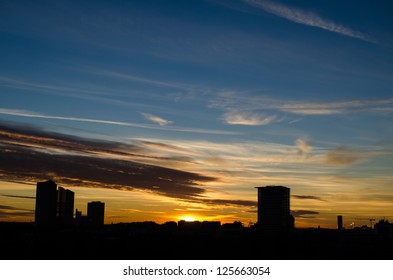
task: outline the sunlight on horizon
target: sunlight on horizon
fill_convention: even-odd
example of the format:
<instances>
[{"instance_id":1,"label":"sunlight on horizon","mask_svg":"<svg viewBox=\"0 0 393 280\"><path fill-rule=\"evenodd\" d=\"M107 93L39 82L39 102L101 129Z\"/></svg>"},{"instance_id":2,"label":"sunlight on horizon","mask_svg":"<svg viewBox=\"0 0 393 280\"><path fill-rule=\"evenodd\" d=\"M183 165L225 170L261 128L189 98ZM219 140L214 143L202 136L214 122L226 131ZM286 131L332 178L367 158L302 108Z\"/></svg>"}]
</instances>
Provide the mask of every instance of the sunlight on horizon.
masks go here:
<instances>
[{"instance_id":1,"label":"sunlight on horizon","mask_svg":"<svg viewBox=\"0 0 393 280\"><path fill-rule=\"evenodd\" d=\"M180 219L178 220L183 220L189 222L197 221L197 219L192 216L183 216L178 218Z\"/></svg>"}]
</instances>

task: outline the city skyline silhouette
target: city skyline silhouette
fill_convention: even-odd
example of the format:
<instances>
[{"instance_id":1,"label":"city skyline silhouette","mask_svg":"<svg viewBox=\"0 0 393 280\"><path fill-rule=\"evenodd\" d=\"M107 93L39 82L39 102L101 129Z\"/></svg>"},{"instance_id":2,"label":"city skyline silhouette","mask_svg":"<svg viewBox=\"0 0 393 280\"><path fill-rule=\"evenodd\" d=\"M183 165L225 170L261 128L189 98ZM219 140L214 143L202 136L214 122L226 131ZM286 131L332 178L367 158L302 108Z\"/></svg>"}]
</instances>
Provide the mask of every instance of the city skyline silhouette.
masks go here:
<instances>
[{"instance_id":1,"label":"city skyline silhouette","mask_svg":"<svg viewBox=\"0 0 393 280\"><path fill-rule=\"evenodd\" d=\"M151 221L110 224L104 224L104 202L94 201L87 203L87 217L76 209L74 218L72 214L75 196L73 192L58 186L54 181L49 180L36 183L36 214L34 223L14 223L0 222L1 240L5 241L2 259L180 259L216 259L389 259L393 259L393 225L385 220L378 221L374 227L363 226L350 229L343 228L343 215L337 216L337 229L296 229L293 218L290 214L290 188L282 186L271 186L257 187L258 207L258 222L246 228L241 222L225 223L218 221L170 221L160 224Z\"/></svg>"},{"instance_id":2,"label":"city skyline silhouette","mask_svg":"<svg viewBox=\"0 0 393 280\"><path fill-rule=\"evenodd\" d=\"M74 210L74 202L75 196L74 192L59 186L52 180L49 180L36 183L36 196L35 219L34 223L37 225L61 226L80 225L84 223L96 226L103 226L105 217L105 203L100 201L92 201L87 203L87 215L83 216L82 211ZM287 233L295 229L295 219L290 208L290 187L282 186L270 185L272 186L262 186L256 187L257 191L257 221L254 225L265 232L280 233ZM187 218L179 220L178 224L186 225L186 224L199 226L203 224L221 225L221 221L201 221ZM344 229L342 215L337 215L337 229L339 231ZM385 218L381 218L378 223L380 224L391 224ZM233 225L245 227L240 221L234 221ZM373 224L374 218L369 218L370 224L369 229L373 229ZM362 225L362 229L367 229L368 225ZM167 221L163 224L174 223L174 221ZM143 221L147 223L153 221Z\"/></svg>"},{"instance_id":3,"label":"city skyline silhouette","mask_svg":"<svg viewBox=\"0 0 393 280\"><path fill-rule=\"evenodd\" d=\"M209 232L220 222L219 237L198 233L198 239L225 240L236 245L256 243L253 255L261 254L260 233L289 232L288 246L278 245L287 255L303 246L316 254L319 245L329 252L342 251L363 256L361 247L370 252L383 245L382 236L388 236L393 215L393 93L393 1L367 1L201 0L143 1L137 0L53 1L3 0L0 21L0 195L0 220L12 242L20 237L32 253L42 245L49 255L54 244L62 248L65 255L72 255L73 241L87 252L94 249L95 240L101 241L107 254L111 252L111 241L118 250L122 241L129 242L133 233L153 230L150 234L163 242L162 251L166 252L178 234L179 221L194 222L193 227ZM36 183L51 180L57 184L56 210L53 190L48 195L52 202L50 206L37 208ZM258 188L267 186L289 187L269 202L257 199ZM48 232L36 230L35 215L38 223L56 220L57 225ZM240 223L244 228L234 240L230 235L237 231L229 228ZM220 240L220 252L232 253ZM142 250L143 237L135 246ZM264 217L266 210L272 211L272 217ZM206 248L191 244L197 251ZM287 206L280 208L272 200Z\"/></svg>"},{"instance_id":4,"label":"city skyline silhouette","mask_svg":"<svg viewBox=\"0 0 393 280\"><path fill-rule=\"evenodd\" d=\"M37 194L38 192L38 184L54 184L57 193L52 195L56 197L57 204L51 206L57 214L53 214L52 220L55 219L54 216L64 216L63 219L74 220L79 214L79 218L86 219L86 215L82 217L82 208L78 209L74 209L73 205L74 203L74 192L59 186L57 190L57 185L53 180L49 179L50 180L39 182L37 184ZM346 224L343 223L343 215L338 215L333 219L337 222L328 228L333 229L341 227L342 228L367 227L369 225L371 229L376 221L389 221L388 215L382 215L376 218L367 215L368 218L358 218L357 220L362 222L355 225L354 219L350 216L345 219ZM305 214L313 214L312 211L293 210L289 208L289 197L297 197L297 195L289 195L289 191L287 195L288 203L288 210L290 214L288 222L284 222L288 225L293 224L289 227L295 228L295 216ZM66 217L62 212L66 211L65 208L67 204L63 201L63 203L59 203L59 199L62 200L61 195L64 191L63 199L64 201L66 194L72 195L72 204L71 209L68 209L68 216ZM258 211L259 207L259 194L255 203L256 207L255 213L258 214L254 220L250 219L248 223L242 222L241 223L248 226L258 223L260 212ZM177 220L194 221L218 221L208 217L205 219L201 219L193 218L192 215L185 215ZM101 203L98 199L97 201L89 201L85 204L88 206L83 209L88 213L90 204ZM273 186L257 187L253 187L258 189L258 193L261 188L268 188L269 187L278 189L287 187L272 185ZM30 199L36 200L36 197L30 196L25 197L23 196L15 196L15 198ZM320 225L315 224L307 228L320 228ZM157 223L171 222L175 219L168 219ZM138 222L131 219L119 222L119 223L126 222ZM37 205L36 203L34 212L32 216L37 215ZM48 195L44 195L44 199L48 199ZM149 219L143 221L150 221L157 222L150 219ZM231 222L241 222L238 220L234 220ZM48 211L48 206L46 206L45 211ZM12 204L9 208L12 209ZM113 224L113 221L108 222ZM45 219L49 219L46 216ZM100 219L104 221L104 218ZM103 222L99 223L103 225ZM16 221L10 220L12 222Z\"/></svg>"}]
</instances>

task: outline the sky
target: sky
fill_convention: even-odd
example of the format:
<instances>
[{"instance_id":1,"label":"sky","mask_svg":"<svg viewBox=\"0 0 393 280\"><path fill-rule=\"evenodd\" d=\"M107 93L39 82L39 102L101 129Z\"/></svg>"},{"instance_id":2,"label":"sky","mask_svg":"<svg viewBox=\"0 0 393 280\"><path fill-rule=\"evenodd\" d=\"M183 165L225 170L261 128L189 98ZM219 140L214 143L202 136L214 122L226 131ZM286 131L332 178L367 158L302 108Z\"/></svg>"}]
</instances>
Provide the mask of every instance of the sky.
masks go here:
<instances>
[{"instance_id":1,"label":"sky","mask_svg":"<svg viewBox=\"0 0 393 280\"><path fill-rule=\"evenodd\" d=\"M159 223L184 219L228 222L241 221L246 227L257 221L257 187L272 185L288 186L291 193L291 210L297 227L336 227L338 215L342 215L345 227L366 225L381 219L393 219L393 17L393 1L354 1L188 0L41 1L2 0L0 7L0 221L34 221L36 182L50 180L75 192L75 207L85 215L88 201L105 201L105 223L152 221Z\"/></svg>"}]
</instances>

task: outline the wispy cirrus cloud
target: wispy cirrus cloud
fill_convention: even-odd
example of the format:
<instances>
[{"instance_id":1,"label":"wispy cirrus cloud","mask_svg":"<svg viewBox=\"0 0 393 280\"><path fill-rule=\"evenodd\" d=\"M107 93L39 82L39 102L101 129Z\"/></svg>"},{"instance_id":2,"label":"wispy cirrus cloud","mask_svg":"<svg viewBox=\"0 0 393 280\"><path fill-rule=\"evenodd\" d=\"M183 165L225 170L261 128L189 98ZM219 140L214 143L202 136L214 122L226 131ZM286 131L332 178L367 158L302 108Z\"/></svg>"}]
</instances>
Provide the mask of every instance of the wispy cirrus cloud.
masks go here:
<instances>
[{"instance_id":1,"label":"wispy cirrus cloud","mask_svg":"<svg viewBox=\"0 0 393 280\"><path fill-rule=\"evenodd\" d=\"M19 208L11 206L5 205L0 205L0 218L11 218L21 216L34 216L34 212L36 211L29 209Z\"/></svg>"},{"instance_id":2,"label":"wispy cirrus cloud","mask_svg":"<svg viewBox=\"0 0 393 280\"><path fill-rule=\"evenodd\" d=\"M13 198L17 198L28 199L36 199L35 197L31 196L27 196L15 195L11 195L1 194L1 196Z\"/></svg>"},{"instance_id":3,"label":"wispy cirrus cloud","mask_svg":"<svg viewBox=\"0 0 393 280\"><path fill-rule=\"evenodd\" d=\"M372 113L377 114L393 112L393 98L369 100L353 100L329 102L322 101L318 102L309 102L306 100L282 100L273 98L266 96L251 95L243 92L240 93L232 91L230 92L226 91L220 93L215 99L210 102L209 107L224 110L223 119L230 123L254 125L269 124L275 122L279 122L283 120L279 113L307 116L330 115L365 113Z\"/></svg>"},{"instance_id":4,"label":"wispy cirrus cloud","mask_svg":"<svg viewBox=\"0 0 393 280\"><path fill-rule=\"evenodd\" d=\"M158 127L153 125L149 125L137 123L126 122L96 119L73 117L48 115L40 113L25 110L5 108L0 108L0 114L16 116L23 117L35 118L50 119L72 121L82 122L97 123L111 125L125 126L142 128L147 129L157 129L173 131L185 132L196 133L209 134L213 134L234 135L239 133L229 131L219 130L215 130L195 128L179 127L174 126L168 127L161 125ZM155 122L168 123L169 122L151 115Z\"/></svg>"},{"instance_id":5,"label":"wispy cirrus cloud","mask_svg":"<svg viewBox=\"0 0 393 280\"><path fill-rule=\"evenodd\" d=\"M301 155L310 152L312 150L312 146L309 144L308 140L299 138L299 139L296 140L295 143L298 149L298 153Z\"/></svg>"},{"instance_id":6,"label":"wispy cirrus cloud","mask_svg":"<svg viewBox=\"0 0 393 280\"><path fill-rule=\"evenodd\" d=\"M307 195L292 195L293 198L304 200L315 200L324 201L323 199L317 196Z\"/></svg>"},{"instance_id":7,"label":"wispy cirrus cloud","mask_svg":"<svg viewBox=\"0 0 393 280\"><path fill-rule=\"evenodd\" d=\"M87 155L89 154L100 155L104 155L121 158L140 158L157 157L148 152L149 151L141 146L117 142L105 141L101 140L99 141L57 133L44 131L36 127L4 124L0 121L0 140L3 145L15 145L20 147L45 150L48 153L67 153Z\"/></svg>"},{"instance_id":8,"label":"wispy cirrus cloud","mask_svg":"<svg viewBox=\"0 0 393 280\"><path fill-rule=\"evenodd\" d=\"M24 79L4 76L0 76L0 87L13 88L25 90L29 91L35 94L42 94L52 96L63 96L81 100L85 100L124 107L156 109L157 107L151 104L145 104L135 101L127 101L122 98L118 99L117 96L127 96L129 93L127 89L122 89L104 86L106 85L88 84L84 83L80 84L74 81L70 82L66 81L67 86L43 82L29 81ZM135 89L132 91L145 97L158 98L158 96L147 91ZM79 68L74 68L75 70L79 70ZM72 84L73 86L68 86L68 84Z\"/></svg>"},{"instance_id":9,"label":"wispy cirrus cloud","mask_svg":"<svg viewBox=\"0 0 393 280\"><path fill-rule=\"evenodd\" d=\"M162 118L148 113L142 113L144 112L140 113L148 120L149 120L160 125L160 126L164 126L173 123L172 121L169 121Z\"/></svg>"},{"instance_id":10,"label":"wispy cirrus cloud","mask_svg":"<svg viewBox=\"0 0 393 280\"><path fill-rule=\"evenodd\" d=\"M162 151L184 154L189 155L197 155L198 153L192 150L193 149L181 148L171 144L167 144L160 142L156 142L144 140L142 139L143 140L138 140L142 145L150 148Z\"/></svg>"},{"instance_id":11,"label":"wispy cirrus cloud","mask_svg":"<svg viewBox=\"0 0 393 280\"><path fill-rule=\"evenodd\" d=\"M79 88L67 86L58 85L50 84L46 83L32 82L10 77L4 76L0 76L0 84L3 86L27 90L33 90L43 92L47 92L54 95L61 95L77 97L81 95L81 94L102 95L106 94L106 91L99 90L98 88L91 89L83 88Z\"/></svg>"},{"instance_id":12,"label":"wispy cirrus cloud","mask_svg":"<svg viewBox=\"0 0 393 280\"><path fill-rule=\"evenodd\" d=\"M263 10L269 13L296 23L314 27L322 29L349 37L358 39L369 42L376 43L376 41L368 35L354 30L350 28L334 22L328 19L325 19L315 13L306 11L301 9L292 7L274 2L267 0L242 0L246 3L252 6Z\"/></svg>"},{"instance_id":13,"label":"wispy cirrus cloud","mask_svg":"<svg viewBox=\"0 0 393 280\"><path fill-rule=\"evenodd\" d=\"M324 155L323 159L323 163L330 165L345 166L350 166L360 162L368 159L372 157L385 156L391 155L392 151L390 150L378 150L358 149L354 149L349 147L345 145L337 145L327 151Z\"/></svg>"},{"instance_id":14,"label":"wispy cirrus cloud","mask_svg":"<svg viewBox=\"0 0 393 280\"><path fill-rule=\"evenodd\" d=\"M300 218L313 218L316 216L314 215L319 215L320 213L316 211L308 210L291 210L291 214L295 217Z\"/></svg>"},{"instance_id":15,"label":"wispy cirrus cloud","mask_svg":"<svg viewBox=\"0 0 393 280\"><path fill-rule=\"evenodd\" d=\"M231 110L226 113L225 113L223 117L224 121L228 124L237 125L258 126L263 125L267 125L273 122L277 121L277 116L274 115L270 116L266 116L262 114L257 113L238 110Z\"/></svg>"},{"instance_id":16,"label":"wispy cirrus cloud","mask_svg":"<svg viewBox=\"0 0 393 280\"><path fill-rule=\"evenodd\" d=\"M299 159L296 146L257 142L249 143L216 143L207 141L150 139L129 139L129 143L124 143L79 137L42 130L35 126L0 124L0 162L0 179L13 182L34 182L50 178L64 185L125 190L137 190L182 200L209 205L237 205L243 207L252 207L256 202L248 199L235 199L231 196L225 197L212 191L216 185L232 185L241 182L247 185L259 183L262 172L273 175L277 173L282 181L282 168L277 168L277 164L287 164L299 167L299 160L304 163L304 159ZM276 180L274 176L268 180ZM309 167L307 174L311 172Z\"/></svg>"},{"instance_id":17,"label":"wispy cirrus cloud","mask_svg":"<svg viewBox=\"0 0 393 280\"><path fill-rule=\"evenodd\" d=\"M348 166L356 163L367 156L368 153L361 151L351 149L346 146L342 145L340 145L328 151L325 156L325 163L335 165Z\"/></svg>"},{"instance_id":18,"label":"wispy cirrus cloud","mask_svg":"<svg viewBox=\"0 0 393 280\"><path fill-rule=\"evenodd\" d=\"M14 109L0 108L0 114L24 117L35 118L51 119L64 120L74 121L85 122L97 123L106 124L116 125L127 126L138 126L145 127L142 125L130 123L114 121L95 119L84 118L72 117L56 116L43 114L25 110Z\"/></svg>"},{"instance_id":19,"label":"wispy cirrus cloud","mask_svg":"<svg viewBox=\"0 0 393 280\"><path fill-rule=\"evenodd\" d=\"M193 86L180 83L163 81L161 80L148 78L130 74L129 73L125 73L109 70L95 68L87 67L82 67L78 70L85 71L98 75L115 78L125 80L156 86L163 87L179 89L188 89Z\"/></svg>"},{"instance_id":20,"label":"wispy cirrus cloud","mask_svg":"<svg viewBox=\"0 0 393 280\"><path fill-rule=\"evenodd\" d=\"M215 181L215 178L196 173L149 164L137 159L137 152L142 157L155 157L148 150L135 145L106 141L83 138L40 130L39 128L23 126L19 127L3 125L0 124L0 155L0 179L10 181L26 181L31 182L51 178L60 183L76 186L86 186L124 190L130 190L137 189L179 199L196 199L206 191L202 186L203 182Z\"/></svg>"},{"instance_id":21,"label":"wispy cirrus cloud","mask_svg":"<svg viewBox=\"0 0 393 280\"><path fill-rule=\"evenodd\" d=\"M302 115L329 115L349 113L366 112L374 112L389 111L386 109L391 109L393 105L393 98L387 98L389 99L369 100L353 100L337 102L322 102L318 103L312 102L292 102L280 104L277 108L285 112Z\"/></svg>"},{"instance_id":22,"label":"wispy cirrus cloud","mask_svg":"<svg viewBox=\"0 0 393 280\"><path fill-rule=\"evenodd\" d=\"M245 184L259 184L258 180L265 175L270 174L270 179L264 176L264 179L275 184L275 180L281 180L284 174L295 172L296 169L296 175L305 174L319 174L323 155L320 148L316 147L312 149L313 153L308 152L304 152L305 156L299 156L299 148L296 143L288 145L268 142L256 141L246 141L230 143L192 140L168 139L153 139L135 139L157 155L174 157L183 156L190 159L187 161L165 161L165 167L169 164L176 167L181 164L180 168L187 168L194 172L208 174L211 176L219 178L221 184L233 185L248 182Z\"/></svg>"},{"instance_id":23,"label":"wispy cirrus cloud","mask_svg":"<svg viewBox=\"0 0 393 280\"><path fill-rule=\"evenodd\" d=\"M160 88L161 90L166 89L171 91L176 90L176 94L171 93L170 96L175 96L176 100L184 98L196 98L199 96L209 95L215 92L216 89L208 87L195 84L172 81L163 80L155 78L141 76L132 74L133 73L122 72L105 69L89 67L90 66L81 66L76 69L83 72L87 72L94 75L101 76L108 78L117 79L139 84L143 84L151 87Z\"/></svg>"},{"instance_id":24,"label":"wispy cirrus cloud","mask_svg":"<svg viewBox=\"0 0 393 280\"><path fill-rule=\"evenodd\" d=\"M167 144L135 140L130 144L79 137L42 130L34 126L25 126L0 124L0 155L0 179L12 182L35 182L47 179L51 179L61 184L76 187L107 188L115 190L131 191L136 190L184 201L209 205L237 205L243 207L253 207L256 202L247 200L221 199L209 198L208 192L204 185L218 180L218 178L208 175L204 172L185 170L184 164L179 168L168 168L165 163L175 158L158 154L150 148L156 147L164 151L168 150L180 153L187 153L188 149ZM0 194L5 197L34 199L34 197L14 195ZM8 211L15 210L4 206L1 210ZM146 163L146 159L151 159L152 164Z\"/></svg>"}]
</instances>

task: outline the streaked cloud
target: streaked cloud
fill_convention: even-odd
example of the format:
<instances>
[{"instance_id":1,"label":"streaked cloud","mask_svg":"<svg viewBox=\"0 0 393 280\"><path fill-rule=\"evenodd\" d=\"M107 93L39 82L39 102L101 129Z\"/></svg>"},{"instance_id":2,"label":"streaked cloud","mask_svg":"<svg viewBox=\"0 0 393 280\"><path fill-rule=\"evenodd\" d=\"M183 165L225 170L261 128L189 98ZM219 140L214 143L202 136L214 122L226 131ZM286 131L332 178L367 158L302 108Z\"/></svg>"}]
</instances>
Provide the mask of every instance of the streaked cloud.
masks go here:
<instances>
[{"instance_id":1,"label":"streaked cloud","mask_svg":"<svg viewBox=\"0 0 393 280\"><path fill-rule=\"evenodd\" d=\"M332 149L326 153L325 158L325 163L329 164L347 166L354 164L364 158L365 156L364 152L353 150L344 145L340 145Z\"/></svg>"},{"instance_id":2,"label":"streaked cloud","mask_svg":"<svg viewBox=\"0 0 393 280\"><path fill-rule=\"evenodd\" d=\"M338 145L333 148L327 151L324 156L324 163L326 164L344 166L349 166L370 158L374 157L383 156L389 156L392 154L392 150L387 149L383 150L378 149L378 150L357 149L353 149L345 145Z\"/></svg>"},{"instance_id":3,"label":"streaked cloud","mask_svg":"<svg viewBox=\"0 0 393 280\"><path fill-rule=\"evenodd\" d=\"M42 152L34 152L34 156L30 150L15 148L7 153L8 162L0 161L1 168L6 172L6 176L10 180L14 178L23 179L32 181L44 180L49 178L54 180L59 183L74 186L100 188L105 188L131 191L137 189L179 199L199 196L205 192L204 188L199 186L203 182L214 180L213 178L189 172L134 162L108 158L103 158L90 156L60 155L52 155ZM18 163L18 159L22 159L23 163ZM2 153L5 153L2 148Z\"/></svg>"},{"instance_id":4,"label":"streaked cloud","mask_svg":"<svg viewBox=\"0 0 393 280\"><path fill-rule=\"evenodd\" d=\"M144 192L178 200L206 205L221 205L225 206L236 205L244 207L252 207L256 202L245 200L221 199L209 198L205 184L215 182L217 178L201 173L165 167L158 165L145 163L146 159L150 159L154 162L158 163L181 158L182 157L158 156L148 147L181 152L185 152L183 148L176 149L173 145L162 144L144 145L142 141L133 141L137 144L129 144L83 138L41 130L37 127L27 126L13 127L2 124L0 128L0 139L2 143L0 147L0 153L5 156L0 157L0 178L12 182L36 182L42 180L51 179L63 185L77 187L102 188L127 191L139 190ZM8 197L33 199L33 197L13 195L0 195ZM5 210L13 210L6 208L1 208Z\"/></svg>"},{"instance_id":5,"label":"streaked cloud","mask_svg":"<svg viewBox=\"0 0 393 280\"><path fill-rule=\"evenodd\" d=\"M185 132L207 134L213 134L232 135L239 134L236 132L227 131L221 130L214 130L195 128L191 128L171 126L171 127L147 125L143 124L126 122L97 119L84 118L74 117L56 116L33 112L25 110L14 109L4 108L0 108L0 114L24 117L34 118L51 119L82 122L97 123L111 125L125 126L142 128L147 129L157 129L173 131ZM159 120L155 120L156 122Z\"/></svg>"},{"instance_id":6,"label":"streaked cloud","mask_svg":"<svg viewBox=\"0 0 393 280\"><path fill-rule=\"evenodd\" d=\"M62 96L79 100L89 101L124 107L139 108L137 109L145 108L151 110L155 110L158 108L152 104L148 104L124 99L125 96L129 95L129 89L108 87L107 85L101 85L85 83L80 84L76 81L68 82L69 81L62 82L67 85L52 83L31 81L23 79L4 76L0 76L0 86L10 88L20 89L32 92L33 94L53 96ZM145 98L159 98L161 95L154 94L149 91L137 89L132 89L134 94L141 95ZM78 68L73 68L76 70L81 70ZM73 84L70 86L67 84Z\"/></svg>"},{"instance_id":7,"label":"streaked cloud","mask_svg":"<svg viewBox=\"0 0 393 280\"><path fill-rule=\"evenodd\" d=\"M150 148L162 151L177 153L189 155L197 155L198 153L189 149L185 148L182 148L171 144L167 144L160 142L156 142L144 140L138 140L142 145Z\"/></svg>"},{"instance_id":8,"label":"streaked cloud","mask_svg":"<svg viewBox=\"0 0 393 280\"><path fill-rule=\"evenodd\" d=\"M122 72L105 69L98 68L94 68L89 66L80 66L77 70L100 76L122 80L127 81L134 83L147 85L148 87L157 88L163 90L171 97L176 101L183 99L194 99L199 98L202 96L210 95L218 90L207 86L203 86L195 84L173 81L164 80L141 76L136 75L125 72Z\"/></svg>"},{"instance_id":9,"label":"streaked cloud","mask_svg":"<svg viewBox=\"0 0 393 280\"><path fill-rule=\"evenodd\" d=\"M281 181L294 179L286 172L294 172L301 177L301 171L310 159L298 157L299 145L305 152L310 149L308 143L299 141L293 145L255 142L235 143L218 143L194 140L144 139L128 139L128 143L115 142L84 138L41 130L37 127L0 124L0 153L4 155L0 160L0 177L4 180L15 182L25 181L34 182L51 178L61 184L77 187L103 188L132 191L137 190L166 197L210 206L214 205L252 207L256 202L246 198L236 199L222 191L225 186L232 188L237 185L252 186L259 185L261 180L274 183L277 179ZM305 173L310 174L316 167L313 163ZM318 163L318 157L311 162ZM218 185L222 190L216 191Z\"/></svg>"},{"instance_id":10,"label":"streaked cloud","mask_svg":"<svg viewBox=\"0 0 393 280\"><path fill-rule=\"evenodd\" d=\"M79 70L84 71L85 71L98 75L115 78L125 80L141 83L150 85L154 86L172 88L179 89L183 89L187 90L193 87L192 85L189 85L181 83L171 82L154 79L139 76L126 73L109 70L96 68L86 67L88 66L84 66L79 68Z\"/></svg>"},{"instance_id":11,"label":"streaked cloud","mask_svg":"<svg viewBox=\"0 0 393 280\"><path fill-rule=\"evenodd\" d=\"M172 123L172 121L169 121L162 118L148 113L142 113L144 112L140 113L148 120L149 120L160 125L160 126L164 126Z\"/></svg>"},{"instance_id":12,"label":"streaked cloud","mask_svg":"<svg viewBox=\"0 0 393 280\"><path fill-rule=\"evenodd\" d=\"M307 195L292 195L293 198L304 200L315 200L324 201L323 199L317 196Z\"/></svg>"},{"instance_id":13,"label":"streaked cloud","mask_svg":"<svg viewBox=\"0 0 393 280\"><path fill-rule=\"evenodd\" d=\"M0 108L0 114L16 116L33 118L54 119L63 120L76 121L83 122L98 123L115 125L128 126L144 126L142 125L134 124L130 123L114 121L95 119L84 118L72 117L67 117L59 116L47 115L29 111L25 110L14 109Z\"/></svg>"},{"instance_id":14,"label":"streaked cloud","mask_svg":"<svg viewBox=\"0 0 393 280\"><path fill-rule=\"evenodd\" d=\"M209 108L215 108L224 110L223 118L234 123L257 124L268 124L274 122L281 122L286 118L282 117L289 114L296 115L307 116L353 114L381 114L383 113L388 114L393 112L393 98L366 100L353 100L334 102L309 102L306 100L283 100L263 95L253 95L242 92L228 91L219 93L217 97L209 103Z\"/></svg>"},{"instance_id":15,"label":"streaked cloud","mask_svg":"<svg viewBox=\"0 0 393 280\"><path fill-rule=\"evenodd\" d=\"M312 146L309 144L308 140L304 139L297 139L295 142L296 145L298 149L298 153L302 155L303 154L310 152L312 150Z\"/></svg>"},{"instance_id":16,"label":"streaked cloud","mask_svg":"<svg viewBox=\"0 0 393 280\"><path fill-rule=\"evenodd\" d=\"M289 112L294 114L305 115L330 115L341 114L345 112L343 110L329 109L284 109L284 111Z\"/></svg>"},{"instance_id":17,"label":"streaked cloud","mask_svg":"<svg viewBox=\"0 0 393 280\"><path fill-rule=\"evenodd\" d=\"M62 134L43 131L36 127L32 126L19 126L15 125L11 126L0 122L0 139L3 144L14 145L31 149L43 149L48 152L55 153L66 153L81 154L110 155L118 157L135 158L153 156L148 154L148 151L136 145L107 141L99 141Z\"/></svg>"},{"instance_id":18,"label":"streaked cloud","mask_svg":"<svg viewBox=\"0 0 393 280\"><path fill-rule=\"evenodd\" d=\"M35 212L34 210L21 208L5 205L0 205L0 218L7 218L5 219L24 216L30 217L29 216L33 217Z\"/></svg>"},{"instance_id":19,"label":"streaked cloud","mask_svg":"<svg viewBox=\"0 0 393 280\"><path fill-rule=\"evenodd\" d=\"M255 200L235 200L217 199L202 199L201 201L209 205L213 204L214 205L224 205L228 206L232 205L239 206L256 207L257 205L257 201Z\"/></svg>"},{"instance_id":20,"label":"streaked cloud","mask_svg":"<svg viewBox=\"0 0 393 280\"><path fill-rule=\"evenodd\" d=\"M257 199L250 200L234 199L223 199L207 198L200 197L196 198L184 199L183 202L185 202L187 206L187 209L176 209L182 211L211 211L212 207L217 208L218 211L222 210L222 208L240 207L244 207L246 211L254 211L257 206Z\"/></svg>"},{"instance_id":21,"label":"streaked cloud","mask_svg":"<svg viewBox=\"0 0 393 280\"><path fill-rule=\"evenodd\" d=\"M298 102L294 102L284 103L278 106L278 110L279 109L286 112L303 115L330 115L348 113L371 112L377 112L387 108L391 109L393 105L393 101L392 97L387 99L365 100L354 100L338 102L325 102L315 103L303 102L305 103Z\"/></svg>"},{"instance_id":22,"label":"streaked cloud","mask_svg":"<svg viewBox=\"0 0 393 280\"><path fill-rule=\"evenodd\" d=\"M35 197L33 196L27 196L15 195L11 195L1 194L1 196L13 198L17 198L28 199L35 199Z\"/></svg>"},{"instance_id":23,"label":"streaked cloud","mask_svg":"<svg viewBox=\"0 0 393 280\"><path fill-rule=\"evenodd\" d=\"M359 32L327 19L322 18L322 17L315 13L297 8L292 7L275 2L267 0L242 0L246 3L257 8L264 10L264 11L277 16L299 24L310 26L326 30L346 36L358 39L369 42L375 43L376 41L366 34Z\"/></svg>"},{"instance_id":24,"label":"streaked cloud","mask_svg":"<svg viewBox=\"0 0 393 280\"><path fill-rule=\"evenodd\" d=\"M4 205L0 205L0 209L2 210L6 209L4 210L12 210L17 209L15 207Z\"/></svg>"},{"instance_id":25,"label":"streaked cloud","mask_svg":"<svg viewBox=\"0 0 393 280\"><path fill-rule=\"evenodd\" d=\"M319 215L320 213L316 211L308 210L291 210L291 213L294 217L299 218L313 218L316 216L314 215Z\"/></svg>"},{"instance_id":26,"label":"streaked cloud","mask_svg":"<svg viewBox=\"0 0 393 280\"><path fill-rule=\"evenodd\" d=\"M238 110L232 110L224 114L223 119L224 119L226 123L234 125L243 125L254 126L267 125L277 120L277 116L274 115L270 116L265 116L261 114L251 112L247 112Z\"/></svg>"},{"instance_id":27,"label":"streaked cloud","mask_svg":"<svg viewBox=\"0 0 393 280\"><path fill-rule=\"evenodd\" d=\"M106 94L106 91L99 90L98 88L81 88L59 85L57 85L46 83L33 82L5 76L0 76L0 80L1 86L11 87L14 88L26 90L44 92L53 95L65 96L80 97L85 94L94 95L102 95Z\"/></svg>"}]
</instances>

